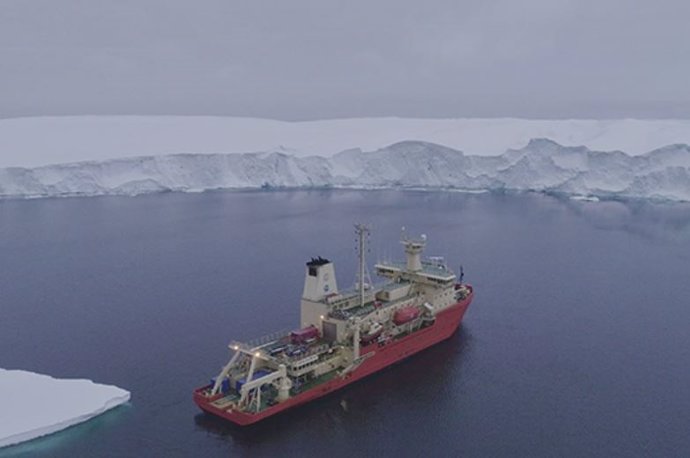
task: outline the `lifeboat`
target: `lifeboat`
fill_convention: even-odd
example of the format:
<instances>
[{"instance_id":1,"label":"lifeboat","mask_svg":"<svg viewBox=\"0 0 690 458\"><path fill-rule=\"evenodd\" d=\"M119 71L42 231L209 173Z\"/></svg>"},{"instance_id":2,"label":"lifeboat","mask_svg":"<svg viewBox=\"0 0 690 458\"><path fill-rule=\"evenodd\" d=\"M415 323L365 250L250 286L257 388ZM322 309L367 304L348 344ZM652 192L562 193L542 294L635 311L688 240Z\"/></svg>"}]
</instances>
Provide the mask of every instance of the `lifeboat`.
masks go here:
<instances>
[{"instance_id":1,"label":"lifeboat","mask_svg":"<svg viewBox=\"0 0 690 458\"><path fill-rule=\"evenodd\" d=\"M420 308L413 306L408 306L400 309L395 312L393 318L393 322L397 325L401 325L413 320L417 318L420 314Z\"/></svg>"},{"instance_id":2,"label":"lifeboat","mask_svg":"<svg viewBox=\"0 0 690 458\"><path fill-rule=\"evenodd\" d=\"M378 322L374 322L370 327L368 332L360 337L360 341L363 345L367 345L376 339L381 335L383 330L383 326Z\"/></svg>"}]
</instances>

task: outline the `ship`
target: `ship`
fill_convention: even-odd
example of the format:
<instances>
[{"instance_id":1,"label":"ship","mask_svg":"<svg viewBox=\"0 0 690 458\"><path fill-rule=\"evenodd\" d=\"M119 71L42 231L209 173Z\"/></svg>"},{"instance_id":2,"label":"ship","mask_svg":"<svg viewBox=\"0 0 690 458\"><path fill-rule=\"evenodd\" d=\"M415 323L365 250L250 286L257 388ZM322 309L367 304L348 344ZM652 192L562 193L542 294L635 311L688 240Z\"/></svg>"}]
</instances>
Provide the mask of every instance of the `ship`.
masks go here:
<instances>
[{"instance_id":1,"label":"ship","mask_svg":"<svg viewBox=\"0 0 690 458\"><path fill-rule=\"evenodd\" d=\"M403 230L401 241L406 257L404 262L380 262L375 265L375 274L383 280L375 285L371 280L364 257L371 229L359 223L355 227L358 255L358 270L354 287L346 291L338 291L333 262L321 257L311 258L306 264L304 285L300 313L301 323L297 329L273 333L248 342L232 341L229 345L231 356L220 372L206 384L194 390L193 401L205 412L242 426L253 424L277 414L327 395L451 337L457 330L474 296L473 286L463 282L462 266L459 277L449 268L443 257L422 257L427 240L425 235L410 239Z\"/></svg>"}]
</instances>

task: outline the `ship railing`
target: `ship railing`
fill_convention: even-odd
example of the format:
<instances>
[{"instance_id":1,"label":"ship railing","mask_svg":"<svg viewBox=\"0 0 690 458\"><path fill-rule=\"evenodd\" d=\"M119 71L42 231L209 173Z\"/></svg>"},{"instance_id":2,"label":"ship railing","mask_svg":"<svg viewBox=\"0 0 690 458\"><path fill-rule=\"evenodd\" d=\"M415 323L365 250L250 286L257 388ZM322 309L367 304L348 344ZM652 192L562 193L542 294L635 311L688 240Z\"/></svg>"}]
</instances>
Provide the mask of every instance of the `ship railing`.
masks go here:
<instances>
[{"instance_id":1,"label":"ship railing","mask_svg":"<svg viewBox=\"0 0 690 458\"><path fill-rule=\"evenodd\" d=\"M288 356L285 358L288 362L292 363L296 361L300 361L313 355L324 353L330 348L329 345L324 343L310 347L307 351L298 355Z\"/></svg>"},{"instance_id":2,"label":"ship railing","mask_svg":"<svg viewBox=\"0 0 690 458\"><path fill-rule=\"evenodd\" d=\"M377 301L375 300L363 306L357 306L346 309L335 309L328 313L328 317L340 320L345 320L349 319L353 317L358 317L365 316L377 309L373 304Z\"/></svg>"},{"instance_id":3,"label":"ship railing","mask_svg":"<svg viewBox=\"0 0 690 458\"><path fill-rule=\"evenodd\" d=\"M248 354L251 350L251 348L247 343L239 341L234 340L229 343L229 348L236 351L242 351Z\"/></svg>"},{"instance_id":4,"label":"ship railing","mask_svg":"<svg viewBox=\"0 0 690 458\"><path fill-rule=\"evenodd\" d=\"M266 346L289 335L290 331L288 330L283 330L276 332L245 342L234 340L230 342L229 347L234 350L240 350L244 352L251 352Z\"/></svg>"},{"instance_id":5,"label":"ship railing","mask_svg":"<svg viewBox=\"0 0 690 458\"><path fill-rule=\"evenodd\" d=\"M249 348L254 349L262 347L281 339L289 335L291 331L289 330L281 330L276 332L269 334L250 340L246 344Z\"/></svg>"},{"instance_id":6,"label":"ship railing","mask_svg":"<svg viewBox=\"0 0 690 458\"><path fill-rule=\"evenodd\" d=\"M452 270L448 268L444 261L442 263L437 260L431 260L428 258L421 259L422 271L424 273L434 275L452 275L454 274ZM393 261L379 264L384 267L390 267L404 271L408 270L406 262L400 261Z\"/></svg>"}]
</instances>

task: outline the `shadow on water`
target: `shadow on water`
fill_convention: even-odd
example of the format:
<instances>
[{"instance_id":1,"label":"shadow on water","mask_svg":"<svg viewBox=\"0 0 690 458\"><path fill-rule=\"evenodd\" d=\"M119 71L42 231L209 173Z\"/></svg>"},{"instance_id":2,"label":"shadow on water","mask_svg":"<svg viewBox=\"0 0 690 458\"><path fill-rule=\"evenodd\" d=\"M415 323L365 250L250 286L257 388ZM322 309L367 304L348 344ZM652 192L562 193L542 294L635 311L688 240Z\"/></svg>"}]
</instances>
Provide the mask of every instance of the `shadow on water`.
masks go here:
<instances>
[{"instance_id":1,"label":"shadow on water","mask_svg":"<svg viewBox=\"0 0 690 458\"><path fill-rule=\"evenodd\" d=\"M361 424L380 415L390 415L392 410L404 405L413 398L422 403L448 403L452 392L452 386L458 384L455 378L461 376L463 364L471 359L473 337L470 329L462 325L459 330L448 339L407 359L322 398L266 419L256 424L243 427L206 413L199 413L193 418L197 427L224 441L230 441L241 448L247 448L253 445L277 442L283 437L299 434L305 431L328 433L334 426L347 431L349 424ZM424 391L418 388L424 384Z\"/></svg>"}]
</instances>

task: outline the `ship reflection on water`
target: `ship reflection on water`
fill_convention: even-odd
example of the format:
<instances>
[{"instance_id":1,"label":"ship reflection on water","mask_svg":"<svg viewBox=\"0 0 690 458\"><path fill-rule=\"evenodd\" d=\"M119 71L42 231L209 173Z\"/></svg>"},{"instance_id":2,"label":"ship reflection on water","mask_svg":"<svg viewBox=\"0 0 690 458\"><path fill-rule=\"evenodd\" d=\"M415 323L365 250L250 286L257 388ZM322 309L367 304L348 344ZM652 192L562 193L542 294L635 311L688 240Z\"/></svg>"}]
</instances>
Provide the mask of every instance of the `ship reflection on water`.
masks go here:
<instances>
[{"instance_id":1,"label":"ship reflection on water","mask_svg":"<svg viewBox=\"0 0 690 458\"><path fill-rule=\"evenodd\" d=\"M462 324L458 331L445 341L408 358L326 397L287 411L253 425L242 427L209 414L199 413L193 418L197 427L222 440L230 440L242 448L255 444L271 442L305 429L315 433L332 434L333 428L348 429L350 423L360 425L364 422L385 422L385 417L403 406L413 407L419 403L440 403L439 408L455 402L453 387L463 383L457 379L462 377L462 367L472 360L472 340L471 325Z\"/></svg>"}]
</instances>

